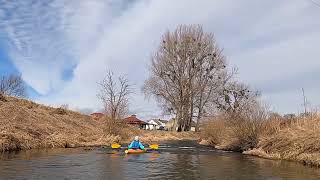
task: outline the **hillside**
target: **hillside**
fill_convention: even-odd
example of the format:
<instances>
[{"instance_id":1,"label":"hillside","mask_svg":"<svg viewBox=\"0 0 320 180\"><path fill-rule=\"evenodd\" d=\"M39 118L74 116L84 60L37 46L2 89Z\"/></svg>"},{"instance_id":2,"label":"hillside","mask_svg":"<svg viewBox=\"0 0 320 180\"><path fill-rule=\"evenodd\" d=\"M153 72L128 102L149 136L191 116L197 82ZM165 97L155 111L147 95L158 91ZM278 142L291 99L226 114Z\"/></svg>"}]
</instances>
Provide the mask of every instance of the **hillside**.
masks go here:
<instances>
[{"instance_id":1,"label":"hillside","mask_svg":"<svg viewBox=\"0 0 320 180\"><path fill-rule=\"evenodd\" d=\"M111 136L104 136L101 122L92 120L89 116L68 110L44 106L27 100L10 97L2 97L0 99L0 151L2 151L37 148L67 147L100 145L104 144L108 144L115 138Z\"/></svg>"},{"instance_id":2,"label":"hillside","mask_svg":"<svg viewBox=\"0 0 320 180\"><path fill-rule=\"evenodd\" d=\"M94 120L89 116L72 111L60 108L54 108L42 105L23 99L19 99L12 97L6 97L0 96L0 151L7 151L40 148L56 148L73 147L96 146L109 145L114 142L127 143L136 135L140 136L143 143L151 143L169 140L198 139L198 135L191 132L185 132L181 133L164 131L152 131L140 130L124 124L117 125L108 123L102 120L98 121ZM109 132L105 129L110 129L113 131ZM110 128L103 128L108 126ZM110 134L117 134L115 135L108 135Z\"/></svg>"}]
</instances>

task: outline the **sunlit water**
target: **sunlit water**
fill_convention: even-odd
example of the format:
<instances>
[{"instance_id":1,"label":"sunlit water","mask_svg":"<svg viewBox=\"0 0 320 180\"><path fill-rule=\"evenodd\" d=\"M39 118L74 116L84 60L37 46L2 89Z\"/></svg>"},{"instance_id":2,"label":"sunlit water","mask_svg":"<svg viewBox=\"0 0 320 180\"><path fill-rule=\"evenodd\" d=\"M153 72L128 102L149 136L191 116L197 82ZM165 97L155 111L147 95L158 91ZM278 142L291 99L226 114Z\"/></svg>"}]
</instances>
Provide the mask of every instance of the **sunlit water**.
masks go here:
<instances>
[{"instance_id":1,"label":"sunlit water","mask_svg":"<svg viewBox=\"0 0 320 180\"><path fill-rule=\"evenodd\" d=\"M0 163L0 179L246 179L295 179L299 180L320 179L320 170L316 168L310 168L294 162L268 160L240 154L236 153L217 151L210 148L197 145L193 142L187 142L181 143L171 142L166 144L161 145L159 151L152 152L138 155L124 155L123 149L118 151L107 148L95 148L94 150L86 151L81 148L77 149L62 149L40 150L23 151L14 153L6 153L1 156Z\"/></svg>"}]
</instances>

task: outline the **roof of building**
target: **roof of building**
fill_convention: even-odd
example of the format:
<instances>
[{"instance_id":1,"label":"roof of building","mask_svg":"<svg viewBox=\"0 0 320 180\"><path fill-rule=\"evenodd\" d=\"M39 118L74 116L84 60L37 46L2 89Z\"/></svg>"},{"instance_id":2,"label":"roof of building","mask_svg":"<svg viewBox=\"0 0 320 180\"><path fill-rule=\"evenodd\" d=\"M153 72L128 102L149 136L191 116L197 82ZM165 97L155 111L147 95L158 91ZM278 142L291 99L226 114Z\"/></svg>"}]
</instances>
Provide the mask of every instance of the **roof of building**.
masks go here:
<instances>
[{"instance_id":1,"label":"roof of building","mask_svg":"<svg viewBox=\"0 0 320 180\"><path fill-rule=\"evenodd\" d=\"M163 120L159 119L159 121L163 123L167 123L168 121L167 120Z\"/></svg>"},{"instance_id":2,"label":"roof of building","mask_svg":"<svg viewBox=\"0 0 320 180\"><path fill-rule=\"evenodd\" d=\"M137 124L144 125L149 124L137 118L136 115L131 115L131 116L124 119L125 122L129 124Z\"/></svg>"},{"instance_id":3,"label":"roof of building","mask_svg":"<svg viewBox=\"0 0 320 180\"><path fill-rule=\"evenodd\" d=\"M153 119L149 121L150 124L150 121L154 121L157 125L161 125L163 122L165 124L169 121L158 119Z\"/></svg>"}]
</instances>

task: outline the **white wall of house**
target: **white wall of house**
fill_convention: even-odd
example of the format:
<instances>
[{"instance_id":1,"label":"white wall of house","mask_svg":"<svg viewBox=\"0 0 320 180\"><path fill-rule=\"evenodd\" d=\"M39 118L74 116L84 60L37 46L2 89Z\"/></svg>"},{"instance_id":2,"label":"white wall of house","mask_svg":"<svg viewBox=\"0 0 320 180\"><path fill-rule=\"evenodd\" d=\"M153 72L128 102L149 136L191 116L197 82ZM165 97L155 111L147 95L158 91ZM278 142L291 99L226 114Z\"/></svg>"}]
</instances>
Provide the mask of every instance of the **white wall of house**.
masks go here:
<instances>
[{"instance_id":1,"label":"white wall of house","mask_svg":"<svg viewBox=\"0 0 320 180\"><path fill-rule=\"evenodd\" d=\"M156 125L152 124L148 124L146 127L146 130L156 130Z\"/></svg>"},{"instance_id":2,"label":"white wall of house","mask_svg":"<svg viewBox=\"0 0 320 180\"><path fill-rule=\"evenodd\" d=\"M161 128L162 127L164 127L165 129L166 125L166 124L160 121L156 120L151 120L147 123L149 124L147 128L149 130L157 130Z\"/></svg>"}]
</instances>

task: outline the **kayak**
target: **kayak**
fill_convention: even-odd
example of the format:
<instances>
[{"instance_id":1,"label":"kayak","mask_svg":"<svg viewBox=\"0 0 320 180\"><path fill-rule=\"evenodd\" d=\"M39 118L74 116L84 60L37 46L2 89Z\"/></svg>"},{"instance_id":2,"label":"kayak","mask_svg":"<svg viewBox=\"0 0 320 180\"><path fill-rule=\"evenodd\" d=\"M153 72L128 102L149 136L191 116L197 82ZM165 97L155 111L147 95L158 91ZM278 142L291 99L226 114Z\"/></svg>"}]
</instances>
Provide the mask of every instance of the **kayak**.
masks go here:
<instances>
[{"instance_id":1,"label":"kayak","mask_svg":"<svg viewBox=\"0 0 320 180\"><path fill-rule=\"evenodd\" d=\"M145 151L147 150L135 149L129 149L124 151L126 152L124 153L129 154L139 154L147 152Z\"/></svg>"}]
</instances>

